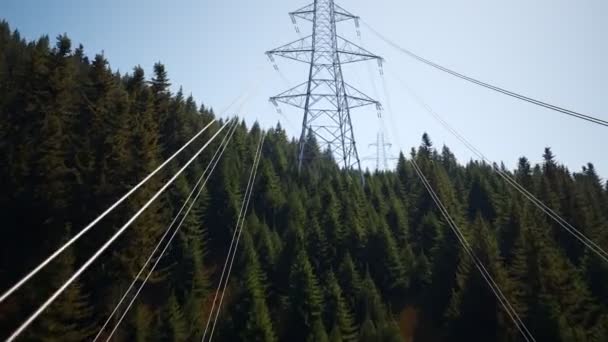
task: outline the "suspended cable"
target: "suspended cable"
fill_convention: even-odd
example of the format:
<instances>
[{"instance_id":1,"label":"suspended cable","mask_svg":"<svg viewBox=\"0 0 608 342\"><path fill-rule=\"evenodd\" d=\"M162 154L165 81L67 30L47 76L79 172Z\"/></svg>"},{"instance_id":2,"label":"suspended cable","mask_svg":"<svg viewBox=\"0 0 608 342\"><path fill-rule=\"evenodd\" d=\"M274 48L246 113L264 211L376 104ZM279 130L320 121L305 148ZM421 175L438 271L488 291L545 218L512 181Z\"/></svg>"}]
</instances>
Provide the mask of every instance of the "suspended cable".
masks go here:
<instances>
[{"instance_id":1,"label":"suspended cable","mask_svg":"<svg viewBox=\"0 0 608 342\"><path fill-rule=\"evenodd\" d=\"M229 120L218 129L218 130L194 155L161 189L157 191L151 199L134 215L90 258L50 297L23 323L11 335L6 341L12 341L20 335L46 308L73 282L116 240L141 214L145 209L153 203L175 180L204 150L229 124Z\"/></svg>"},{"instance_id":2,"label":"suspended cable","mask_svg":"<svg viewBox=\"0 0 608 342\"><path fill-rule=\"evenodd\" d=\"M480 272L484 280L490 287L493 293L516 326L526 341L536 341L525 325L506 297L502 292L479 258L477 257L459 228L449 214L449 212L445 206L441 201L426 178L414 159L410 160L414 166L415 171L433 200L446 220L459 241L463 246L477 268ZM388 102L389 100L388 91L385 79L383 77L383 89ZM393 120L391 111L389 106L389 115L392 125L390 125L393 132L395 132L395 125ZM400 137L396 132L395 137Z\"/></svg>"},{"instance_id":3,"label":"suspended cable","mask_svg":"<svg viewBox=\"0 0 608 342\"><path fill-rule=\"evenodd\" d=\"M424 175L422 171L417 164L413 157L411 162L415 171L429 194L446 220L448 224L469 256L472 260L486 282L500 303L520 332L526 341L536 341L521 319L500 288L467 241L464 235L450 215L447 209Z\"/></svg>"},{"instance_id":4,"label":"suspended cable","mask_svg":"<svg viewBox=\"0 0 608 342\"><path fill-rule=\"evenodd\" d=\"M223 138L211 159L176 215L143 265L115 307L98 332L93 341L97 341L132 289L149 264L176 222L194 194L197 193L191 202L174 232L170 237L164 248L160 253L155 264L154 264L118 321L107 338L109 341L124 318L150 276L155 269L158 262L164 254L168 246L171 242L195 203L212 174L217 164L221 158L235 131L238 126L238 121L233 119L233 123L228 132Z\"/></svg>"},{"instance_id":5,"label":"suspended cable","mask_svg":"<svg viewBox=\"0 0 608 342\"><path fill-rule=\"evenodd\" d=\"M498 174L502 178L553 220L569 233L582 243L599 257L608 263L608 252L564 219L516 181L513 177L503 170L494 162L490 160L478 149L457 131L425 102L402 80L398 76L394 75L411 97L432 116L446 129L460 141L473 153L479 158L491 165Z\"/></svg>"},{"instance_id":6,"label":"suspended cable","mask_svg":"<svg viewBox=\"0 0 608 342\"><path fill-rule=\"evenodd\" d=\"M429 60L419 56L404 48L388 38L382 35L368 24L363 22L366 27L379 38L397 50L417 60L444 72L473 83L509 96L549 109L590 122L600 125L608 127L608 121L595 117L567 109L554 105L532 98L495 86L462 74L442 66Z\"/></svg>"},{"instance_id":7,"label":"suspended cable","mask_svg":"<svg viewBox=\"0 0 608 342\"><path fill-rule=\"evenodd\" d=\"M230 245L222 271L221 277L213 299L213 303L207 321L203 335L202 341L204 342L214 310L218 295L221 290L222 294L218 307L209 339L211 340L219 314L220 309L228 281L228 277L226 277L224 286L222 287L224 280L224 275L226 271L228 263L232 260L232 256L236 254L236 249L238 245L238 240L240 237L239 229L243 227L246 212L249 205L249 201L257 172L257 167L262 151L262 146L264 137L263 135L254 157L254 159L241 206ZM236 245L235 242L235 237L238 235Z\"/></svg>"},{"instance_id":8,"label":"suspended cable","mask_svg":"<svg viewBox=\"0 0 608 342\"><path fill-rule=\"evenodd\" d=\"M201 341L205 341L209 327L214 311L219 293L222 288L222 286L229 261L232 255L236 253L235 239L238 233L239 229L242 225L244 220L244 213L246 212L251 194L256 173L257 173L257 167L261 154L262 146L265 135L263 133L254 155L254 159L248 180L245 193L243 199L237 219L226 259L222 271L209 314ZM211 340L213 332L219 313L219 306L215 317L211 333L209 340ZM222 295L222 301L223 299L223 293Z\"/></svg>"},{"instance_id":9,"label":"suspended cable","mask_svg":"<svg viewBox=\"0 0 608 342\"><path fill-rule=\"evenodd\" d=\"M2 302L18 289L26 282L76 241L102 219L138 189L172 160L195 140L209 127L215 122L215 119L210 122L171 156L118 200L114 203L100 215L92 221L78 233L31 271L8 290L0 297L0 303Z\"/></svg>"},{"instance_id":10,"label":"suspended cable","mask_svg":"<svg viewBox=\"0 0 608 342\"><path fill-rule=\"evenodd\" d=\"M144 280L131 300L106 340L109 341L128 312L162 257L196 201L200 195L202 191L216 167L232 137L238 127L238 120L234 118L233 123L228 132L223 138L207 166L203 172L187 198L156 246L136 276L115 307L94 339L95 342L99 337L131 290L151 260L153 256L160 247L165 238L169 233L172 227L203 179L204 177L204 182L200 187L198 192L172 235ZM237 112L241 112L242 108L249 99L252 94L246 92L241 95L242 100ZM208 172L211 165L210 173Z\"/></svg>"},{"instance_id":11,"label":"suspended cable","mask_svg":"<svg viewBox=\"0 0 608 342\"><path fill-rule=\"evenodd\" d=\"M106 341L109 341L128 312L149 278L155 269L174 238L197 200L220 160L227 146L238 126L238 121L235 120L235 122L229 133L229 136L225 145L217 150L215 155L213 156L212 160L203 174L205 174L210 165L213 165L205 180L199 189L196 195L171 236L144 280L140 286L111 332ZM218 157L216 158L218 151L220 152ZM179 216L179 212L176 217ZM146 265L144 265L143 270Z\"/></svg>"},{"instance_id":12,"label":"suspended cable","mask_svg":"<svg viewBox=\"0 0 608 342\"><path fill-rule=\"evenodd\" d=\"M45 259L37 266L0 296L0 304L25 284L29 280L64 251L90 230L95 225L129 197L138 189L168 164L203 133L217 120L213 119L172 155L125 194L74 236L52 254ZM234 105L242 98L243 98L246 91L245 91L238 96L220 112L224 113Z\"/></svg>"},{"instance_id":13,"label":"suspended cable","mask_svg":"<svg viewBox=\"0 0 608 342\"><path fill-rule=\"evenodd\" d=\"M249 193L247 196L245 207L243 212L237 237L235 245L228 270L224 286L221 292L220 300L210 335L210 341L212 340L214 332L221 308L226 290L229 280L239 243L241 234L243 230L245 218L248 208L251 196L253 192L253 186L254 186L258 168L259 163L261 158L262 148L265 138L265 134L262 134L259 145L259 149L257 161L255 163L252 180L250 186Z\"/></svg>"}]
</instances>

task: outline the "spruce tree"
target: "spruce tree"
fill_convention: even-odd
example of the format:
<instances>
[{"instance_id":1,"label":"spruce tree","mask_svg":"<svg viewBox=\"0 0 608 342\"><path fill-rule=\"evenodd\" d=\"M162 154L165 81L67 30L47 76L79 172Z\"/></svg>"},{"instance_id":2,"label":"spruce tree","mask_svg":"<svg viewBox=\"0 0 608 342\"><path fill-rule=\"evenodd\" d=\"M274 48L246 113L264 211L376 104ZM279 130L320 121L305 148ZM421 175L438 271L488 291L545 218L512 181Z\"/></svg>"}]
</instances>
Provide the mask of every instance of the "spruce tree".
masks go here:
<instances>
[{"instance_id":1,"label":"spruce tree","mask_svg":"<svg viewBox=\"0 0 608 342\"><path fill-rule=\"evenodd\" d=\"M322 297L317 278L314 273L307 256L304 250L296 251L296 257L292 266L289 278L289 296L288 298L290 310L290 322L288 335L295 339L299 339L303 336L307 336L312 329L314 322L321 317L322 309Z\"/></svg>"},{"instance_id":2,"label":"spruce tree","mask_svg":"<svg viewBox=\"0 0 608 342\"><path fill-rule=\"evenodd\" d=\"M360 185L356 174L339 168L330 152L320 150L313 133L309 131L302 169L297 169L299 144L278 124L267 131L252 200L215 338L225 340L269 340L322 341L333 340L392 341L410 337L407 325L402 333L393 316L411 307L419 316L415 339L437 338L512 341L522 338L461 246L408 161L415 160L442 202L537 341L605 341L608 335L608 265L506 183L490 164L473 160L462 166L446 145L438 152L427 133L407 158L401 152L395 169L363 174L365 185ZM6 242L0 253L0 287L9 288L19 277L76 233L67 228L81 228L124 194L217 115L209 104L201 106L182 88L173 93L165 65L156 62L150 78L139 65L126 75L110 68L109 57L102 53L88 57L82 45L75 47L65 33L51 43L47 36L30 41L0 20L0 167L2 183L0 220ZM114 337L118 340L199 340L212 302L211 287L219 275L236 222L256 144L264 130L258 123L249 128L243 119L200 198ZM167 192L152 204L92 267L71 285L23 334L24 340L89 340L139 270L215 151L217 139ZM573 173L559 163L553 151L547 148L539 165L521 157L515 170L497 166L601 247L606 248L608 239L608 186L592 163ZM45 270L2 305L1 331L13 329L45 292L55 290L98 245L124 224L201 145L226 121L220 118L192 146L112 212L82 241L65 251Z\"/></svg>"},{"instance_id":3,"label":"spruce tree","mask_svg":"<svg viewBox=\"0 0 608 342\"><path fill-rule=\"evenodd\" d=\"M62 341L82 341L90 338L93 333L92 318L93 311L90 304L89 297L85 292L83 285L79 280L70 285L63 293L25 335L29 340ZM47 281L55 288L64 282L75 270L75 258L73 253L73 249L69 249L58 257L56 270L46 275ZM69 226L64 229L66 233L70 231Z\"/></svg>"},{"instance_id":4,"label":"spruce tree","mask_svg":"<svg viewBox=\"0 0 608 342\"><path fill-rule=\"evenodd\" d=\"M338 272L338 279L342 288L344 292L344 297L351 307L354 307L356 303L355 299L357 295L361 289L362 284L360 275L351 257L350 253L347 252L343 258L342 262L340 264Z\"/></svg>"},{"instance_id":5,"label":"spruce tree","mask_svg":"<svg viewBox=\"0 0 608 342\"><path fill-rule=\"evenodd\" d=\"M359 336L358 340L362 342L370 342L377 341L378 339L376 329L372 321L371 321L368 316L363 322L360 329Z\"/></svg>"},{"instance_id":6,"label":"spruce tree","mask_svg":"<svg viewBox=\"0 0 608 342\"><path fill-rule=\"evenodd\" d=\"M181 341L185 340L188 336L188 330L187 326L180 304L176 298L175 294L171 294L168 299L166 306L166 313L163 320L167 325L166 338L173 341Z\"/></svg>"},{"instance_id":7,"label":"spruce tree","mask_svg":"<svg viewBox=\"0 0 608 342\"><path fill-rule=\"evenodd\" d=\"M329 272L327 275L325 280L327 297L324 302L325 314L328 322L332 322L328 325L337 326L342 340L347 341L352 341L356 339L357 335L357 330L348 304L345 299L337 280L333 272Z\"/></svg>"},{"instance_id":8,"label":"spruce tree","mask_svg":"<svg viewBox=\"0 0 608 342\"><path fill-rule=\"evenodd\" d=\"M309 335L306 341L309 342L328 342L329 338L326 331L322 321L320 318L317 318L313 324L313 326Z\"/></svg>"},{"instance_id":9,"label":"spruce tree","mask_svg":"<svg viewBox=\"0 0 608 342\"><path fill-rule=\"evenodd\" d=\"M446 314L447 325L446 336L458 339L502 340L506 341L513 340L518 332L514 330L508 314L504 310L491 288L487 284L471 257L462 251L456 277L456 286L453 292ZM498 287L514 307L518 306L513 295L514 291L511 282L502 266L496 239L487 226L487 222L478 214L474 224L471 244L473 251L478 259L488 272Z\"/></svg>"}]
</instances>

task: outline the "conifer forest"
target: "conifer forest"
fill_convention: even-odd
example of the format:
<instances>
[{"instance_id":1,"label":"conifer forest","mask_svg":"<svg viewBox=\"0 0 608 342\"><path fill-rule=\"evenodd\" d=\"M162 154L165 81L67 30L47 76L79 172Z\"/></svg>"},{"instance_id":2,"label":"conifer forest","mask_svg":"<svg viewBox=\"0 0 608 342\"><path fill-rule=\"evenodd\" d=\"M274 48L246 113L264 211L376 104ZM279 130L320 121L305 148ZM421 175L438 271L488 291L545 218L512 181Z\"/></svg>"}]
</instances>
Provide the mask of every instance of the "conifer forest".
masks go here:
<instances>
[{"instance_id":1,"label":"conifer forest","mask_svg":"<svg viewBox=\"0 0 608 342\"><path fill-rule=\"evenodd\" d=\"M138 273L210 160L221 139L215 140L136 221L23 332L18 341L75 341L106 340L122 313L125 317L112 336L113 341L199 341L203 336L243 199L259 140L265 135L248 211L213 336L218 341L522 341L526 340L463 248L409 162L415 160L473 250L536 341L608 341L608 263L505 182L492 165L479 161L458 162L448 146L438 146L426 133L415 148L401 153L395 169L363 172L363 184L359 172L343 170L309 135L306 162L298 172L298 140L288 136L280 124L266 130L239 120L230 143L193 208L128 312L122 306L101 334L97 335L132 280L143 275ZM5 21L0 22L0 216L2 239L0 262L0 288L3 293L215 119L207 131L82 238L68 248L14 294L0 304L0 338L6 338L148 200L225 122L209 104L196 103L186 89L172 92L170 67L157 62L149 76L139 65L127 72L111 70L107 56L90 54L63 35L27 41ZM515 170L497 166L600 247L608 250L608 186L591 163L572 171L559 162L559 152L546 148L538 165L521 156Z\"/></svg>"}]
</instances>

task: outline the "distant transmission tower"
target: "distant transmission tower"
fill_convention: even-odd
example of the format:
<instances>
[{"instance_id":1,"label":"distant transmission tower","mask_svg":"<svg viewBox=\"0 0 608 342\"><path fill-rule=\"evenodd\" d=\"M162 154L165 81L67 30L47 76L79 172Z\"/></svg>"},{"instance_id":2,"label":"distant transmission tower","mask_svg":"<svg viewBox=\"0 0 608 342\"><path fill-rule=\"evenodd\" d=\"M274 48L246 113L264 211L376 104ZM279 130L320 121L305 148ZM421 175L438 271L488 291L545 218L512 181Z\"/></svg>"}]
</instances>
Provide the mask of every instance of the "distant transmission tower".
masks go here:
<instances>
[{"instance_id":1,"label":"distant transmission tower","mask_svg":"<svg viewBox=\"0 0 608 342\"><path fill-rule=\"evenodd\" d=\"M381 170L381 164L384 170L388 170L388 160L386 148L389 148L393 145L390 143L385 141L384 133L380 130L377 134L377 139L375 143L369 144L370 147L376 147L376 170Z\"/></svg>"},{"instance_id":2,"label":"distant transmission tower","mask_svg":"<svg viewBox=\"0 0 608 342\"><path fill-rule=\"evenodd\" d=\"M304 110L298 160L299 170L303 163L307 132L312 132L323 150L329 149L336 160L348 169L356 168L360 171L361 167L354 136L350 113L350 109L372 104L381 109L381 104L344 82L342 68L342 64L375 59L381 68L382 58L337 35L336 23L348 20L354 20L357 27L359 18L335 4L333 0L316 0L311 4L289 14L295 26L297 17L312 22L312 35L308 36L267 52L268 56L273 63L275 55L310 64L308 81L298 85L276 96L269 98L278 107L278 101Z\"/></svg>"}]
</instances>

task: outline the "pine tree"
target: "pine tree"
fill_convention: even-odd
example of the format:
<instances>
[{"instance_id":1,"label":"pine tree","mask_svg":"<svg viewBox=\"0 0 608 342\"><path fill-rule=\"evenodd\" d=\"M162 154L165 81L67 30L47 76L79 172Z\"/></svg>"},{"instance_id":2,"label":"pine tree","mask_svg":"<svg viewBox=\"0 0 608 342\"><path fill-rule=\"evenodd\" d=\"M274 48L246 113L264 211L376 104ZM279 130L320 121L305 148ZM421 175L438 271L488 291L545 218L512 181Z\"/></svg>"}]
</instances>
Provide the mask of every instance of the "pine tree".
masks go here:
<instances>
[{"instance_id":1,"label":"pine tree","mask_svg":"<svg viewBox=\"0 0 608 342\"><path fill-rule=\"evenodd\" d=\"M328 325L337 326L342 340L347 341L352 341L356 339L357 335L357 330L349 307L345 299L341 289L333 272L329 272L325 278L327 298L324 302L325 314L328 322L333 322Z\"/></svg>"},{"instance_id":2,"label":"pine tree","mask_svg":"<svg viewBox=\"0 0 608 342\"><path fill-rule=\"evenodd\" d=\"M356 303L355 300L357 295L361 289L361 277L351 257L350 253L347 252L343 258L338 271L338 278L340 282L340 285L344 292L344 297L351 307L354 307Z\"/></svg>"},{"instance_id":3,"label":"pine tree","mask_svg":"<svg viewBox=\"0 0 608 342\"><path fill-rule=\"evenodd\" d=\"M368 271L364 278L361 289L357 297L357 307L356 311L358 316L356 320L360 322L366 319L370 319L374 324L377 327L384 325L387 318L387 311L374 281Z\"/></svg>"},{"instance_id":4,"label":"pine tree","mask_svg":"<svg viewBox=\"0 0 608 342\"><path fill-rule=\"evenodd\" d=\"M260 190L257 192L259 197L261 197L256 203L262 208L264 208L264 218L270 222L272 228L276 227L276 217L286 200L277 175L273 169L271 163L269 162L262 161L260 167L260 175L258 185Z\"/></svg>"},{"instance_id":5,"label":"pine tree","mask_svg":"<svg viewBox=\"0 0 608 342\"><path fill-rule=\"evenodd\" d=\"M292 266L289 279L290 284L288 301L289 301L291 323L288 335L295 339L299 339L303 336L307 336L315 321L320 318L322 310L322 297L317 278L314 273L304 250L300 250L296 252L296 257Z\"/></svg>"},{"instance_id":6,"label":"pine tree","mask_svg":"<svg viewBox=\"0 0 608 342\"><path fill-rule=\"evenodd\" d=\"M233 320L237 326L237 334L245 341L255 340L266 341L275 341L276 339L266 299L265 283L266 279L260 266L254 244L250 235L247 231L244 231L242 239L244 255L243 263L244 268L243 272L244 292L239 300L239 305L237 315Z\"/></svg>"},{"instance_id":7,"label":"pine tree","mask_svg":"<svg viewBox=\"0 0 608 342\"><path fill-rule=\"evenodd\" d=\"M378 329L379 340L386 342L395 342L403 340L399 328L393 320L389 320L386 324Z\"/></svg>"},{"instance_id":8,"label":"pine tree","mask_svg":"<svg viewBox=\"0 0 608 342\"><path fill-rule=\"evenodd\" d=\"M377 231L377 235L373 237L370 246L370 262L371 270L374 275L374 278L378 279L378 283L383 292L391 299L402 298L405 291L409 285L408 272L405 268L394 239L386 225L381 225Z\"/></svg>"},{"instance_id":9,"label":"pine tree","mask_svg":"<svg viewBox=\"0 0 608 342\"><path fill-rule=\"evenodd\" d=\"M154 338L154 337L158 336L158 329L155 328L154 321L155 318L151 308L145 305L136 305L133 309L134 313L132 314L133 319L131 323L132 327L131 331L133 336L129 339L139 342L144 342Z\"/></svg>"},{"instance_id":10,"label":"pine tree","mask_svg":"<svg viewBox=\"0 0 608 342\"><path fill-rule=\"evenodd\" d=\"M487 163L473 160L461 166L446 145L438 152L427 133L407 158L401 152L395 170L363 174L365 185L360 185L353 173L339 168L330 152L320 150L313 133L309 131L302 170L298 169L299 144L278 124L267 132L254 193L215 338L225 340L267 340L324 341L332 340L395 341L410 337L409 326L401 332L393 316L411 307L419 316L415 339L436 339L521 341L518 331L451 230L408 161L414 159L460 229L524 323L538 341L605 341L608 337L608 265L516 191ZM89 59L82 45L76 47L64 33L52 45L47 35L29 42L5 21L0 21L0 201L5 244L0 252L0 287L7 288L24 272L72 236L70 227L81 228L124 194L217 115L210 105L200 105L182 88L173 93L165 65L156 62L149 82L141 66L124 75L113 69L103 52ZM210 308L212 278L219 275L236 222L256 144L264 130L257 122L249 128L243 119L200 198L114 337L118 340L199 340ZM59 296L22 336L25 340L89 340L134 277L214 153L217 140L125 232L109 252ZM501 163L500 168L598 245L608 246L608 186L592 163L573 173L558 162L552 149L545 149L542 162L534 165L523 156L513 172ZM185 151L101 222L106 229L92 230L84 240L55 259L56 268L45 270L2 305L0 331L12 330L38 301L41 294L56 289L94 249L133 215L192 154L226 121L221 118Z\"/></svg>"},{"instance_id":11,"label":"pine tree","mask_svg":"<svg viewBox=\"0 0 608 342\"><path fill-rule=\"evenodd\" d=\"M446 312L447 323L446 336L458 339L470 339L493 340L498 339L508 341L514 339L517 332L512 329L512 323L508 315L503 309L495 295L482 276L471 257L467 256L463 250L456 276L456 287L453 292L449 307ZM475 255L491 276L498 287L514 307L518 308L518 303L514 302L513 290L511 282L501 264L498 247L495 238L489 230L484 219L479 214L474 224L471 245Z\"/></svg>"},{"instance_id":12,"label":"pine tree","mask_svg":"<svg viewBox=\"0 0 608 342\"><path fill-rule=\"evenodd\" d=\"M70 61L71 44L69 38L65 35L57 37L57 42L54 54L46 60L50 69L43 77L48 78L48 92L44 92L48 99L41 98L37 99L42 103L46 102L46 108L41 108L40 117L40 130L38 134L39 143L39 155L35 156L36 164L35 168L41 186L39 187L40 197L55 203L55 210L59 211L64 210L71 199L70 188L64 185L77 177L69 166L72 162L69 157L73 138L73 123L77 108L77 102L74 64ZM53 199L49 198L49 194L53 196Z\"/></svg>"},{"instance_id":13,"label":"pine tree","mask_svg":"<svg viewBox=\"0 0 608 342\"><path fill-rule=\"evenodd\" d=\"M413 293L422 293L431 284L432 278L432 274L431 265L426 255L422 252L416 256L415 265L414 271L412 273L412 277L411 284L410 288Z\"/></svg>"},{"instance_id":14,"label":"pine tree","mask_svg":"<svg viewBox=\"0 0 608 342\"><path fill-rule=\"evenodd\" d=\"M488 221L493 221L496 217L496 210L494 207L492 199L493 196L485 180L479 174L473 179L468 196L468 217L472 222L478 214Z\"/></svg>"},{"instance_id":15,"label":"pine tree","mask_svg":"<svg viewBox=\"0 0 608 342\"><path fill-rule=\"evenodd\" d=\"M364 321L361 327L359 335L359 341L364 342L370 342L377 341L378 339L376 329L372 321L371 321L368 316Z\"/></svg>"},{"instance_id":16,"label":"pine tree","mask_svg":"<svg viewBox=\"0 0 608 342\"><path fill-rule=\"evenodd\" d=\"M326 233L328 245L328 258L331 260L335 260L342 255L346 241L346 231L340 219L340 207L335 194L330 187L324 187L325 190L322 195L321 204L323 209L321 213L321 221L320 223Z\"/></svg>"},{"instance_id":17,"label":"pine tree","mask_svg":"<svg viewBox=\"0 0 608 342\"><path fill-rule=\"evenodd\" d=\"M168 326L167 329L167 334L166 338L173 341L181 341L185 340L188 336L188 330L187 326L181 307L176 298L175 294L171 294L167 302L165 321Z\"/></svg>"},{"instance_id":18,"label":"pine tree","mask_svg":"<svg viewBox=\"0 0 608 342\"><path fill-rule=\"evenodd\" d=\"M327 270L330 266L331 258L330 253L330 244L326 235L325 229L323 229L316 218L312 216L309 220L308 228L309 230L309 236L308 253L310 256L314 266L317 271Z\"/></svg>"},{"instance_id":19,"label":"pine tree","mask_svg":"<svg viewBox=\"0 0 608 342\"><path fill-rule=\"evenodd\" d=\"M532 183L532 179L531 175L532 173L530 164L527 158L521 157L518 162L518 167L515 173L516 179L520 185L527 189L531 189Z\"/></svg>"},{"instance_id":20,"label":"pine tree","mask_svg":"<svg viewBox=\"0 0 608 342\"><path fill-rule=\"evenodd\" d=\"M537 332L535 337L540 339L561 340L567 340L574 337L584 340L593 340L593 336L600 333L602 319L598 312L598 308L593 302L587 289L576 270L566 257L559 252L553 239L547 233L547 225L539 218L529 212L526 205L523 214L526 229L521 234L516 243L516 257L513 266L514 277L517 281L517 292L527 306L527 322L530 328Z\"/></svg>"},{"instance_id":21,"label":"pine tree","mask_svg":"<svg viewBox=\"0 0 608 342\"><path fill-rule=\"evenodd\" d=\"M326 331L322 321L320 318L317 318L313 324L313 326L311 330L311 332L306 341L309 342L328 342L329 338Z\"/></svg>"},{"instance_id":22,"label":"pine tree","mask_svg":"<svg viewBox=\"0 0 608 342\"><path fill-rule=\"evenodd\" d=\"M330 342L341 342L344 340L343 339L339 325L336 322L333 327L330 334L329 339Z\"/></svg>"},{"instance_id":23,"label":"pine tree","mask_svg":"<svg viewBox=\"0 0 608 342\"><path fill-rule=\"evenodd\" d=\"M179 234L179 239L176 243L181 249L181 251L172 253L175 260L175 267L172 271L172 276L184 280L183 284L177 284L174 288L183 293L184 301L184 311L188 326L188 334L189 338L197 338L201 335L203 327L205 323L201 308L203 307L204 301L210 292L211 286L207 270L204 264L205 258L206 237L206 232L202 224L206 200L206 192L203 190L200 197L185 220Z\"/></svg>"},{"instance_id":24,"label":"pine tree","mask_svg":"<svg viewBox=\"0 0 608 342\"><path fill-rule=\"evenodd\" d=\"M81 282L77 281L70 286L63 293L47 311L45 315L41 317L27 333L27 339L32 340L65 341L81 341L90 338L93 332L92 321L92 309L90 305L88 295L84 294L84 289ZM74 268L75 258L73 254L73 250L67 250L57 258L57 269L46 276L54 289L74 272ZM65 232L70 232L69 226L65 230Z\"/></svg>"}]
</instances>

